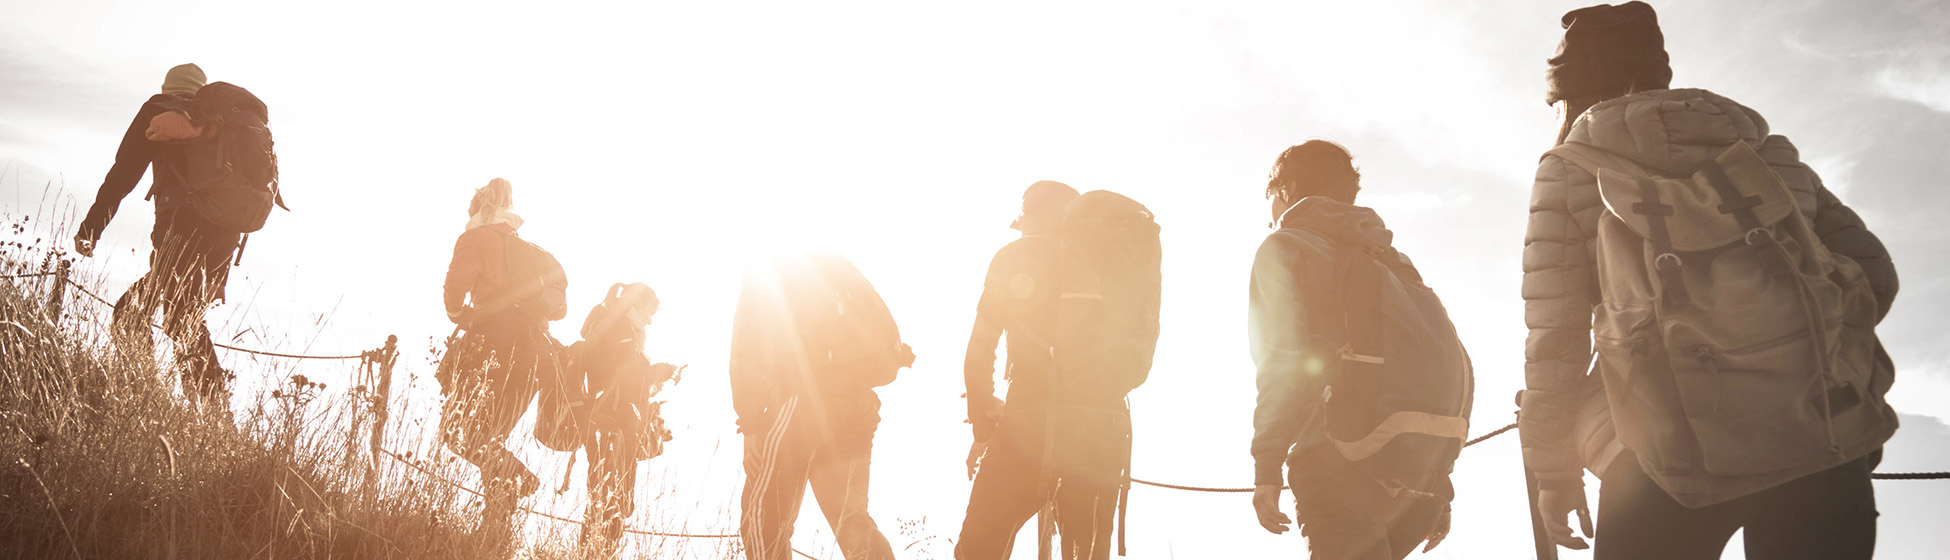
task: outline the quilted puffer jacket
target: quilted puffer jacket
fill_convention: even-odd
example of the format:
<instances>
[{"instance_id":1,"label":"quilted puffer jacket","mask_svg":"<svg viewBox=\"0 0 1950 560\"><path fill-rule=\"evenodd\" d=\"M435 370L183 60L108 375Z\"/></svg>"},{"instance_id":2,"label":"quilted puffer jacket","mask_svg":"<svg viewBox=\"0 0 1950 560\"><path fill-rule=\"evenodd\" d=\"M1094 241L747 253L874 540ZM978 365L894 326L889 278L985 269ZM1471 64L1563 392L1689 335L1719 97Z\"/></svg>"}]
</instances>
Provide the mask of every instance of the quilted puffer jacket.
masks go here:
<instances>
[{"instance_id":1,"label":"quilted puffer jacket","mask_svg":"<svg viewBox=\"0 0 1950 560\"><path fill-rule=\"evenodd\" d=\"M1596 230L1605 209L1594 175L1555 155L1544 156L1535 175L1523 256L1523 293L1529 335L1526 344L1526 389L1521 400L1520 427L1526 461L1544 484L1566 489L1580 487L1583 465L1573 433L1592 358L1592 307L1601 301L1596 263ZM1566 138L1624 156L1655 173L1686 176L1739 140L1751 144L1785 182L1822 242L1833 252L1853 258L1863 268L1878 302L1878 317L1886 313L1898 289L1897 275L1885 247L1853 211L1825 188L1816 173L1800 161L1798 151L1784 136L1771 135L1764 119L1753 110L1704 89L1676 89L1641 92L1596 104L1576 122ZM1741 477L1713 477L1700 473L1650 473L1665 486L1707 490L1674 497L1689 505L1716 503L1762 490L1825 467L1817 465ZM1848 452L1851 458L1873 451L1895 428L1895 416L1878 393L1867 404L1885 409L1888 425L1869 427L1871 444ZM1876 359L1888 360L1879 346Z\"/></svg>"}]
</instances>

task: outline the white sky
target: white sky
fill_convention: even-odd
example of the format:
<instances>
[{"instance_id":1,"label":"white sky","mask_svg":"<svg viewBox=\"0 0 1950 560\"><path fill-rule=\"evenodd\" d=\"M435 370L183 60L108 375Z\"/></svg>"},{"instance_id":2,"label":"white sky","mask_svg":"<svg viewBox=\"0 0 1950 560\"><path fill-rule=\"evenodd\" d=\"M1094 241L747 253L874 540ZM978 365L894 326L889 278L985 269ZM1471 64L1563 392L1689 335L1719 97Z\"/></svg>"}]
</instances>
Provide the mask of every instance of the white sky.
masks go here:
<instances>
[{"instance_id":1,"label":"white sky","mask_svg":"<svg viewBox=\"0 0 1950 560\"><path fill-rule=\"evenodd\" d=\"M984 266L1006 241L1021 189L1041 178L1129 194L1158 213L1166 251L1165 324L1151 381L1133 393L1137 477L1197 485L1248 486L1253 371L1244 340L1246 270L1266 225L1264 175L1278 151L1313 135L1344 142L1364 169L1363 204L1377 208L1447 302L1478 365L1477 434L1509 422L1523 367L1519 258L1530 175L1556 129L1540 77L1559 36L1558 15L1585 2L1020 3L925 7L916 3L623 5L348 2L301 4L0 0L0 202L9 213L75 221L91 200L128 120L171 65L192 61L270 104L291 211L252 237L229 302L210 315L219 337L251 328L241 343L324 352L370 348L391 332L406 341L407 371L425 377L427 340L447 334L438 287L471 190L497 175L512 180L525 236L556 252L571 274L571 318L555 328L567 340L610 282L648 281L665 301L652 332L652 358L693 365L665 411L680 431L669 455L648 464L637 520L654 528L729 529L740 475L723 368L737 263L754 248L773 244L818 245L847 252L884 293L921 360L883 394L872 511L905 557L946 557L967 500L959 366ZM1891 246L1906 282L1882 333L1899 365L1894 401L1909 422L1882 470L1949 469L1950 338L1933 319L1950 301L1940 161L1950 156L1950 7L1940 0L1863 12L1845 1L1659 3L1678 85L1708 87L1760 109ZM1131 492L1132 558L1298 556L1304 542L1258 529L1245 496L1191 494L1140 487ZM1470 450L1457 465L1456 530L1435 558L1516 558L1530 551L1514 434ZM1938 482L1881 483L1884 558L1922 558L1933 544L1918 532L1950 517L1950 485ZM87 270L117 293L142 271L151 206L131 195ZM830 539L808 502L799 548L831 552ZM559 480L566 454L530 451L543 478ZM574 493L539 506L576 512Z\"/></svg>"}]
</instances>

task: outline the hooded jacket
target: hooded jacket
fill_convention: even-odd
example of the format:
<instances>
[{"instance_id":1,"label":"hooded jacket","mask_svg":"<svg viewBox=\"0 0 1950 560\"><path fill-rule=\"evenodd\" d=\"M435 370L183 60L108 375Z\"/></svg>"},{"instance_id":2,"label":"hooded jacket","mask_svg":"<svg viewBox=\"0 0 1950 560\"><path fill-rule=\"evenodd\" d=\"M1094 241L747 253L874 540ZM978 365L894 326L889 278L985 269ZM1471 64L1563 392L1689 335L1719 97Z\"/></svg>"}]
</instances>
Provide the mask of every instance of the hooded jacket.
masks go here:
<instances>
[{"instance_id":1,"label":"hooded jacket","mask_svg":"<svg viewBox=\"0 0 1950 560\"><path fill-rule=\"evenodd\" d=\"M1592 307L1600 302L1596 232L1605 207L1593 174L1555 155L1546 155L1536 171L1524 248L1522 291L1529 334L1525 347L1527 388L1521 399L1520 427L1526 462L1544 484L1574 488L1581 485L1583 468L1573 434L1586 374L1592 363ZM1766 121L1754 110L1703 89L1676 89L1641 92L1596 104L1576 121L1566 138L1629 158L1653 173L1686 175L1740 140L1752 145L1784 181L1821 241L1833 252L1850 257L1863 267L1879 305L1879 315L1886 314L1899 286L1888 252L1853 211L1843 204L1799 158L1798 150L1783 136L1771 135ZM1675 498L1690 505L1716 503L1771 487L1827 467L1813 464L1766 474L1732 477L1649 472L1666 488L1711 488L1704 492L1675 492ZM1877 393L1865 405L1884 409L1888 424L1868 428L1878 434L1837 434L1841 440L1870 440L1871 444L1847 451L1849 460L1874 450L1895 429L1895 416Z\"/></svg>"},{"instance_id":2,"label":"hooded jacket","mask_svg":"<svg viewBox=\"0 0 1950 560\"><path fill-rule=\"evenodd\" d=\"M1258 397L1254 415L1255 434L1251 447L1255 463L1255 484L1282 484L1282 465L1321 441L1322 393L1328 382L1325 367L1339 360L1330 333L1307 320L1339 298L1334 257L1337 248L1374 247L1408 261L1391 248L1392 233L1373 210L1314 195L1301 201L1281 215L1277 231L1266 238L1256 254L1251 278L1248 326L1251 353L1257 368Z\"/></svg>"}]
</instances>

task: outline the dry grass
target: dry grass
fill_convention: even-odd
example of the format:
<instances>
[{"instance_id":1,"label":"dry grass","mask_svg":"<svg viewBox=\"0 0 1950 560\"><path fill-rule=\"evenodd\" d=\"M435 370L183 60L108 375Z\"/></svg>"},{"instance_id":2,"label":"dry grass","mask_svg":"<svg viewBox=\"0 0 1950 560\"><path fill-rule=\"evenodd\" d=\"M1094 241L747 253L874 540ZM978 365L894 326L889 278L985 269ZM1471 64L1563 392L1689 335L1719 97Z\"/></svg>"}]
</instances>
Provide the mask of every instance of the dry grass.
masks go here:
<instances>
[{"instance_id":1,"label":"dry grass","mask_svg":"<svg viewBox=\"0 0 1950 560\"><path fill-rule=\"evenodd\" d=\"M147 356L129 357L115 352L101 320L106 313L69 306L60 322L47 297L55 284L51 278L0 279L0 558L406 558L571 557L577 554L560 536L510 550L473 535L479 500L384 457L375 464L365 451L364 430L315 428L350 427L369 417L357 392L329 394L297 375L243 408L249 411L234 419L196 408L176 393L174 374ZM0 275L37 271L62 256L17 241L0 248ZM448 462L427 467L451 480L463 480L458 466Z\"/></svg>"}]
</instances>

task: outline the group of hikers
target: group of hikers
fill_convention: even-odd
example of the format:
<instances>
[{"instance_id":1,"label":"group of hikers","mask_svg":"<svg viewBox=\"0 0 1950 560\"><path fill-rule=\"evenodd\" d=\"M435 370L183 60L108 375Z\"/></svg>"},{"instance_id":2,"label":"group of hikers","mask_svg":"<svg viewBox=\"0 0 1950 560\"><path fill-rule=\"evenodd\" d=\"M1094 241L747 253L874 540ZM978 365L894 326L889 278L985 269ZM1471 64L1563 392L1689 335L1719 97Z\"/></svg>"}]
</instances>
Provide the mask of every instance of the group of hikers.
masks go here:
<instances>
[{"instance_id":1,"label":"group of hikers","mask_svg":"<svg viewBox=\"0 0 1950 560\"><path fill-rule=\"evenodd\" d=\"M1545 79L1563 124L1537 169L1522 262L1528 336L1519 426L1525 465L1537 478L1536 513L1558 546L1589 547L1569 523L1575 515L1599 559L1716 558L1736 530L1743 530L1749 558L1870 558L1877 518L1870 475L1898 421L1885 399L1894 370L1874 331L1898 289L1885 248L1756 111L1703 89L1675 89L1654 9L1632 2L1571 10ZM1441 302L1374 210L1356 205L1361 175L1345 147L1315 138L1279 153L1265 190L1273 224L1250 269L1248 341L1257 370L1253 508L1262 527L1279 534L1297 523L1315 559L1396 559L1443 542L1451 523L1451 471L1469 431L1474 369ZM1107 559L1130 483L1131 419L1127 394L1148 379L1158 336L1162 270L1158 226L1150 209L1122 195L1042 180L1023 192L1017 239L996 252L984 281L964 361L972 486L955 557L1006 559L1028 518L1049 515L1065 559ZM517 504L541 482L506 446L518 419L537 401L535 437L551 449L586 451L591 498L584 542L611 556L631 510L637 462L658 455L669 437L652 397L681 370L644 357L645 328L659 307L655 291L640 283L615 283L582 323L582 341L565 347L548 335L548 323L566 318L567 278L559 261L519 236L511 184L498 177L475 192L445 280L444 307L457 329L439 366L442 443L480 469L486 496L481 530L507 533ZM748 558L784 560L808 485L847 559L893 559L894 551L868 512L869 469L881 403L875 391L915 361L887 305L857 268L837 252L782 254L746 272L734 314L728 377L745 448L740 537ZM186 64L169 70L161 92L143 104L75 241L84 256L148 167L157 211L150 271L116 303L117 345L148 352L148 322L159 308L177 353L185 395L226 412L229 375L218 364L201 312L221 297L234 258L280 198L264 103ZM1587 469L1603 480L1594 532L1582 483ZM997 350L1005 338L1007 395L995 395ZM1290 487L1296 515L1280 510Z\"/></svg>"}]
</instances>

